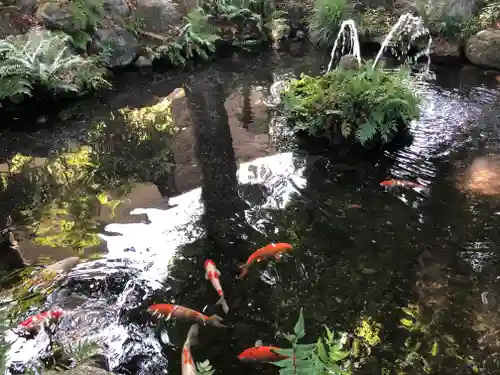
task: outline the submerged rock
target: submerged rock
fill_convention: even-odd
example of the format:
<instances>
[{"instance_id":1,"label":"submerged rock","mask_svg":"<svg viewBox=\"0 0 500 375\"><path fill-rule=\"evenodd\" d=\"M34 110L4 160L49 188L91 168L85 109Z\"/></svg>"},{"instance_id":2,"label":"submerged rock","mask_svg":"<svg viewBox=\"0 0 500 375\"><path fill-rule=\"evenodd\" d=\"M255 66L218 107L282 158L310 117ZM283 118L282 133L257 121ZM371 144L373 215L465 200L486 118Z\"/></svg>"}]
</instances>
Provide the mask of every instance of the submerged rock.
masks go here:
<instances>
[{"instance_id":1,"label":"submerged rock","mask_svg":"<svg viewBox=\"0 0 500 375\"><path fill-rule=\"evenodd\" d=\"M479 32L475 35L467 39L465 45L465 55L470 62L476 65L495 68L496 69L500 69L500 29L487 29Z\"/></svg>"}]
</instances>

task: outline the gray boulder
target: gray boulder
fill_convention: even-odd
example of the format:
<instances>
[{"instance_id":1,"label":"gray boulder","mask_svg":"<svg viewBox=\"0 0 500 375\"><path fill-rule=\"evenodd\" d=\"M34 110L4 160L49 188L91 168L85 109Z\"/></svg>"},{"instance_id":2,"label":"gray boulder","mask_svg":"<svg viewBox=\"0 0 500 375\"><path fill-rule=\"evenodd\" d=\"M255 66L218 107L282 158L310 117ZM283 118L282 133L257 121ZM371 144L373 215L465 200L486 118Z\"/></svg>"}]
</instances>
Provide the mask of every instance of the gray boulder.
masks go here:
<instances>
[{"instance_id":1,"label":"gray boulder","mask_svg":"<svg viewBox=\"0 0 500 375\"><path fill-rule=\"evenodd\" d=\"M45 27L49 29L63 30L66 32L74 32L79 31L79 25L75 23L74 17L70 11L67 4L61 3L51 2L47 2L41 4L38 8L36 14L36 18L39 23Z\"/></svg>"},{"instance_id":2,"label":"gray boulder","mask_svg":"<svg viewBox=\"0 0 500 375\"><path fill-rule=\"evenodd\" d=\"M106 66L111 68L116 67L121 67L129 65L136 59L140 47L140 43L136 36L129 31L119 26L109 27L111 28L100 29L95 32L94 47L103 53L102 61Z\"/></svg>"},{"instance_id":3,"label":"gray boulder","mask_svg":"<svg viewBox=\"0 0 500 375\"><path fill-rule=\"evenodd\" d=\"M141 26L145 31L165 36L167 36L171 33L173 28L175 28L181 24L183 17L178 5L170 0L136 0L136 6L133 15L134 19L140 20Z\"/></svg>"},{"instance_id":4,"label":"gray boulder","mask_svg":"<svg viewBox=\"0 0 500 375\"><path fill-rule=\"evenodd\" d=\"M500 69L500 30L496 29L487 29L479 32L475 35L467 39L465 43L465 55L469 61L473 64L491 68Z\"/></svg>"}]
</instances>

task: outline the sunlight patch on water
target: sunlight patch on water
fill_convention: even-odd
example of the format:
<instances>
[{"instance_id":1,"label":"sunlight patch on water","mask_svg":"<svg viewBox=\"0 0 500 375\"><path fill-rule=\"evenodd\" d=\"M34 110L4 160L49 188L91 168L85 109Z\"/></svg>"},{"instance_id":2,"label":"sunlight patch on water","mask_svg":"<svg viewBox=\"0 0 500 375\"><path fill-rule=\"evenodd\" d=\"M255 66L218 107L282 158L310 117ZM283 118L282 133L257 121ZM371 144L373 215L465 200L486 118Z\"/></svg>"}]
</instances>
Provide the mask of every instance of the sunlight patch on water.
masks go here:
<instances>
[{"instance_id":1,"label":"sunlight patch on water","mask_svg":"<svg viewBox=\"0 0 500 375\"><path fill-rule=\"evenodd\" d=\"M300 188L304 188L307 182L302 176L305 170L305 165L291 152L263 157L241 166L238 172L238 179L241 184L260 184L265 186L273 193L268 196L266 202L259 208L267 208L282 209L288 204L294 192L298 192L294 184ZM292 178L294 185L287 182Z\"/></svg>"}]
</instances>

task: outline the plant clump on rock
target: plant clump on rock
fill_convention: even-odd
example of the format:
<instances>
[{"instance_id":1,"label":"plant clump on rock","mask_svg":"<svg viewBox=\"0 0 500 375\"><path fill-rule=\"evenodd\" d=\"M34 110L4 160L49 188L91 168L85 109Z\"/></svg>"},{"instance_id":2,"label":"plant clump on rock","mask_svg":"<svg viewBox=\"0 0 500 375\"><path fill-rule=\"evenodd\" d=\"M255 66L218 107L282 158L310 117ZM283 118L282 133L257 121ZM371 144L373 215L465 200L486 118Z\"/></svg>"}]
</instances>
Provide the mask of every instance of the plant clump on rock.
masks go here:
<instances>
[{"instance_id":1,"label":"plant clump on rock","mask_svg":"<svg viewBox=\"0 0 500 375\"><path fill-rule=\"evenodd\" d=\"M410 122L419 117L419 100L409 85L408 72L403 69L397 72L372 69L371 64L367 63L355 69L338 68L322 76L314 77L302 74L300 78L291 81L287 90L282 93L282 109L290 124L295 132L308 134L315 137L325 137L332 141L346 140L352 142L358 142L364 145L389 142L396 134L407 130Z\"/></svg>"}]
</instances>

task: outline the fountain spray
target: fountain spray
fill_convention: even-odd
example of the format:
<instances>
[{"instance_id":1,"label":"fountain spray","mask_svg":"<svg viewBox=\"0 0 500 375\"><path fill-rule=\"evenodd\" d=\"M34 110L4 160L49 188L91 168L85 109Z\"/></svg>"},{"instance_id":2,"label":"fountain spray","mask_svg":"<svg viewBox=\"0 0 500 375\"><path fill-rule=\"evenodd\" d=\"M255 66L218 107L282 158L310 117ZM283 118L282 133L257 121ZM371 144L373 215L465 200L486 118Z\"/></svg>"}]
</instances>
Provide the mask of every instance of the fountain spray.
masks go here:
<instances>
[{"instance_id":1,"label":"fountain spray","mask_svg":"<svg viewBox=\"0 0 500 375\"><path fill-rule=\"evenodd\" d=\"M332 66L338 46L340 40L340 47L341 55L350 54L354 56L357 60L360 65L361 65L360 47L357 28L354 20L349 19L342 22L331 52L331 58L327 69L327 73L331 70ZM345 52L347 44L349 44L349 50ZM350 37L348 39L346 34Z\"/></svg>"},{"instance_id":2,"label":"fountain spray","mask_svg":"<svg viewBox=\"0 0 500 375\"><path fill-rule=\"evenodd\" d=\"M414 16L410 13L404 13L393 26L385 38L377 55L372 66L372 70L375 68L383 53L395 36L399 38L403 35L409 35L410 37L407 43L407 52L411 47L412 42L424 35L428 36L428 42L426 48L422 51L416 54L414 58L415 60L422 56L427 55L427 62L425 71L428 71L430 66L430 50L432 43L432 38L429 29L424 26L422 18L418 16Z\"/></svg>"}]
</instances>

